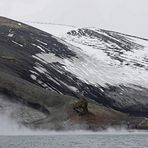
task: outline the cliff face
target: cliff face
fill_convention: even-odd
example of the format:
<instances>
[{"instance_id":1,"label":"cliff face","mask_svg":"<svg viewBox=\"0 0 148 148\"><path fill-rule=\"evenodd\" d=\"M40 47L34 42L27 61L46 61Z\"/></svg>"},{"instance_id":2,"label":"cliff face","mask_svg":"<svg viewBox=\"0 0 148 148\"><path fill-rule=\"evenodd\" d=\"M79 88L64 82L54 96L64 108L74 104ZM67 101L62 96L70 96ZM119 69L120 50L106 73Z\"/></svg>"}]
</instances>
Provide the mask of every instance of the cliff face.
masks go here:
<instances>
[{"instance_id":1,"label":"cliff face","mask_svg":"<svg viewBox=\"0 0 148 148\"><path fill-rule=\"evenodd\" d=\"M137 40L147 44L146 40L113 32L103 30L83 29L69 28L73 30L66 29L67 32L57 37L53 35L16 21L11 20L1 17L0 20L0 91L3 97L1 97L1 106L5 107L5 104L9 104L13 106L16 104L22 104L11 112L16 119L27 126L55 129L68 128L75 125L90 125L86 128L97 127L109 124L117 124L125 123L129 120L128 115L118 111L121 111L138 115L146 115L148 110L147 87L147 51L144 45L136 42ZM83 92L89 103L88 105L89 113L83 117L78 115L72 108L72 104L77 101L76 96ZM29 108L26 110L24 109L24 105ZM142 119L137 119L139 123ZM19 115L15 114L20 111ZM140 54L140 57L136 57ZM7 97L7 102L5 102Z\"/></svg>"}]
</instances>

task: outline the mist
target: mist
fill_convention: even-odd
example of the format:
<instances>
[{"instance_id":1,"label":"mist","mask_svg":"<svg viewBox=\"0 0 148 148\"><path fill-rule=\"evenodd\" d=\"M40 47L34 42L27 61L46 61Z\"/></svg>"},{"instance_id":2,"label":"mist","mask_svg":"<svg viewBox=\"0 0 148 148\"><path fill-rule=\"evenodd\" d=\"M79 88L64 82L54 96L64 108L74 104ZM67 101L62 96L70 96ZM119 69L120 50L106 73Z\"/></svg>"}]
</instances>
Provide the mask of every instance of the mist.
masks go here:
<instances>
[{"instance_id":1,"label":"mist","mask_svg":"<svg viewBox=\"0 0 148 148\"><path fill-rule=\"evenodd\" d=\"M147 131L129 130L125 129L124 127L122 128L109 128L105 130L100 131L96 131L80 130L72 130L60 131L48 130L38 129L34 130L26 127L21 124L17 123L13 118L11 118L9 114L5 112L2 113L1 111L0 116L0 136L17 136L22 135L20 136L31 135L48 135L46 136L55 135L106 135L104 134L111 135L117 135L134 134L147 134Z\"/></svg>"},{"instance_id":2,"label":"mist","mask_svg":"<svg viewBox=\"0 0 148 148\"><path fill-rule=\"evenodd\" d=\"M123 126L118 127L114 128L108 127L108 128L104 130L94 131L89 130L85 130L85 124L84 126L77 124L72 125L74 126L68 126L70 125L66 124L64 129L60 131L52 130L50 128L48 129L40 129L39 127L35 129L24 126L19 118L18 119L19 114L18 113L20 108L22 110L24 106L18 102L12 101L9 100L15 100L15 98L11 98L7 96L0 94L0 135L5 135L5 136L9 135L13 136L18 135L92 135L109 134L113 135L117 134L121 135L126 134L147 134L147 131L132 130L128 130ZM29 109L28 107L27 110Z\"/></svg>"}]
</instances>

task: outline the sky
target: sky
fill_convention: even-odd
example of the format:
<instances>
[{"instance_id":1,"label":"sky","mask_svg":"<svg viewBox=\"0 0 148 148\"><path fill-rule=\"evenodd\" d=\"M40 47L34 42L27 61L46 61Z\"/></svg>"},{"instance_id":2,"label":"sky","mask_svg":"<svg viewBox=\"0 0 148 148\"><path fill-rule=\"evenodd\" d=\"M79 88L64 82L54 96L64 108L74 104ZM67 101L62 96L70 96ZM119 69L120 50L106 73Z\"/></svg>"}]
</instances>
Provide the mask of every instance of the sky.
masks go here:
<instances>
[{"instance_id":1,"label":"sky","mask_svg":"<svg viewBox=\"0 0 148 148\"><path fill-rule=\"evenodd\" d=\"M27 21L37 21L71 25L83 27L96 27L105 29L110 30L118 31L124 33L143 37L148 38L148 0L0 0L0 16L4 16L10 18L18 20Z\"/></svg>"}]
</instances>

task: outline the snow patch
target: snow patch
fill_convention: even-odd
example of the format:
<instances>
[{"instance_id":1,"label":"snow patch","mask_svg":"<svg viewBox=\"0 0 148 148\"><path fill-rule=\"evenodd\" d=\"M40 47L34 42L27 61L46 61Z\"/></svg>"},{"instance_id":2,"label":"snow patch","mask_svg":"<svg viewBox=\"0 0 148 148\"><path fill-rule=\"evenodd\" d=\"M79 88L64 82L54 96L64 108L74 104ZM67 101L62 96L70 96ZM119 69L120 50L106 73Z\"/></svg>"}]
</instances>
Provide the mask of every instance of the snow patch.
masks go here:
<instances>
[{"instance_id":1,"label":"snow patch","mask_svg":"<svg viewBox=\"0 0 148 148\"><path fill-rule=\"evenodd\" d=\"M35 58L47 64L47 63L60 62L61 64L62 60L62 59L56 56L54 55L56 54L50 53L42 53L40 54L36 54L36 56L32 56Z\"/></svg>"},{"instance_id":2,"label":"snow patch","mask_svg":"<svg viewBox=\"0 0 148 148\"><path fill-rule=\"evenodd\" d=\"M49 45L48 44L39 40L36 40L40 43L45 45Z\"/></svg>"},{"instance_id":3,"label":"snow patch","mask_svg":"<svg viewBox=\"0 0 148 148\"><path fill-rule=\"evenodd\" d=\"M9 37L13 37L15 35L13 33L9 33L8 36Z\"/></svg>"},{"instance_id":4,"label":"snow patch","mask_svg":"<svg viewBox=\"0 0 148 148\"><path fill-rule=\"evenodd\" d=\"M53 24L55 25L51 24L39 24L31 23L27 22L27 24L42 30L58 37L60 37L61 36L70 30L76 29L76 27L63 25L59 25Z\"/></svg>"},{"instance_id":5,"label":"snow patch","mask_svg":"<svg viewBox=\"0 0 148 148\"><path fill-rule=\"evenodd\" d=\"M19 23L17 24L20 26L23 24Z\"/></svg>"},{"instance_id":6,"label":"snow patch","mask_svg":"<svg viewBox=\"0 0 148 148\"><path fill-rule=\"evenodd\" d=\"M30 44L38 48L43 52L45 52L45 50L41 47L40 46L33 43Z\"/></svg>"},{"instance_id":7,"label":"snow patch","mask_svg":"<svg viewBox=\"0 0 148 148\"><path fill-rule=\"evenodd\" d=\"M43 73L44 74L49 72L44 68L42 67L43 66L38 63L35 64L37 65L33 68L36 69L39 73Z\"/></svg>"},{"instance_id":8,"label":"snow patch","mask_svg":"<svg viewBox=\"0 0 148 148\"><path fill-rule=\"evenodd\" d=\"M34 80L38 79L37 78L35 75L31 74L30 77Z\"/></svg>"},{"instance_id":9,"label":"snow patch","mask_svg":"<svg viewBox=\"0 0 148 148\"><path fill-rule=\"evenodd\" d=\"M12 42L22 47L23 47L23 45L17 42L12 40Z\"/></svg>"},{"instance_id":10,"label":"snow patch","mask_svg":"<svg viewBox=\"0 0 148 148\"><path fill-rule=\"evenodd\" d=\"M62 84L66 86L66 87L74 92L78 92L78 89L76 87L72 86L69 85L61 81L60 81Z\"/></svg>"}]
</instances>

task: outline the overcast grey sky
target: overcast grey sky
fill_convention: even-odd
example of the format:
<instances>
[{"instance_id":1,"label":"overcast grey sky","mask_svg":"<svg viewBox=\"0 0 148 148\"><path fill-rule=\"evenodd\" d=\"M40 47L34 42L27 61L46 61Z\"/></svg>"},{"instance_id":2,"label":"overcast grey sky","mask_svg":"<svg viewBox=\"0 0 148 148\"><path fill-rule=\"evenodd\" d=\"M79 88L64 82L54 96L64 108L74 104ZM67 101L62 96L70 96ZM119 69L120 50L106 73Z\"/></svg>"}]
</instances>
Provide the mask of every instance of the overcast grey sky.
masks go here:
<instances>
[{"instance_id":1,"label":"overcast grey sky","mask_svg":"<svg viewBox=\"0 0 148 148\"><path fill-rule=\"evenodd\" d=\"M104 28L104 29L113 30L121 32L140 36L148 38L148 0L0 0L0 15L15 19L33 21L38 21L58 23L79 26L84 26Z\"/></svg>"}]
</instances>

